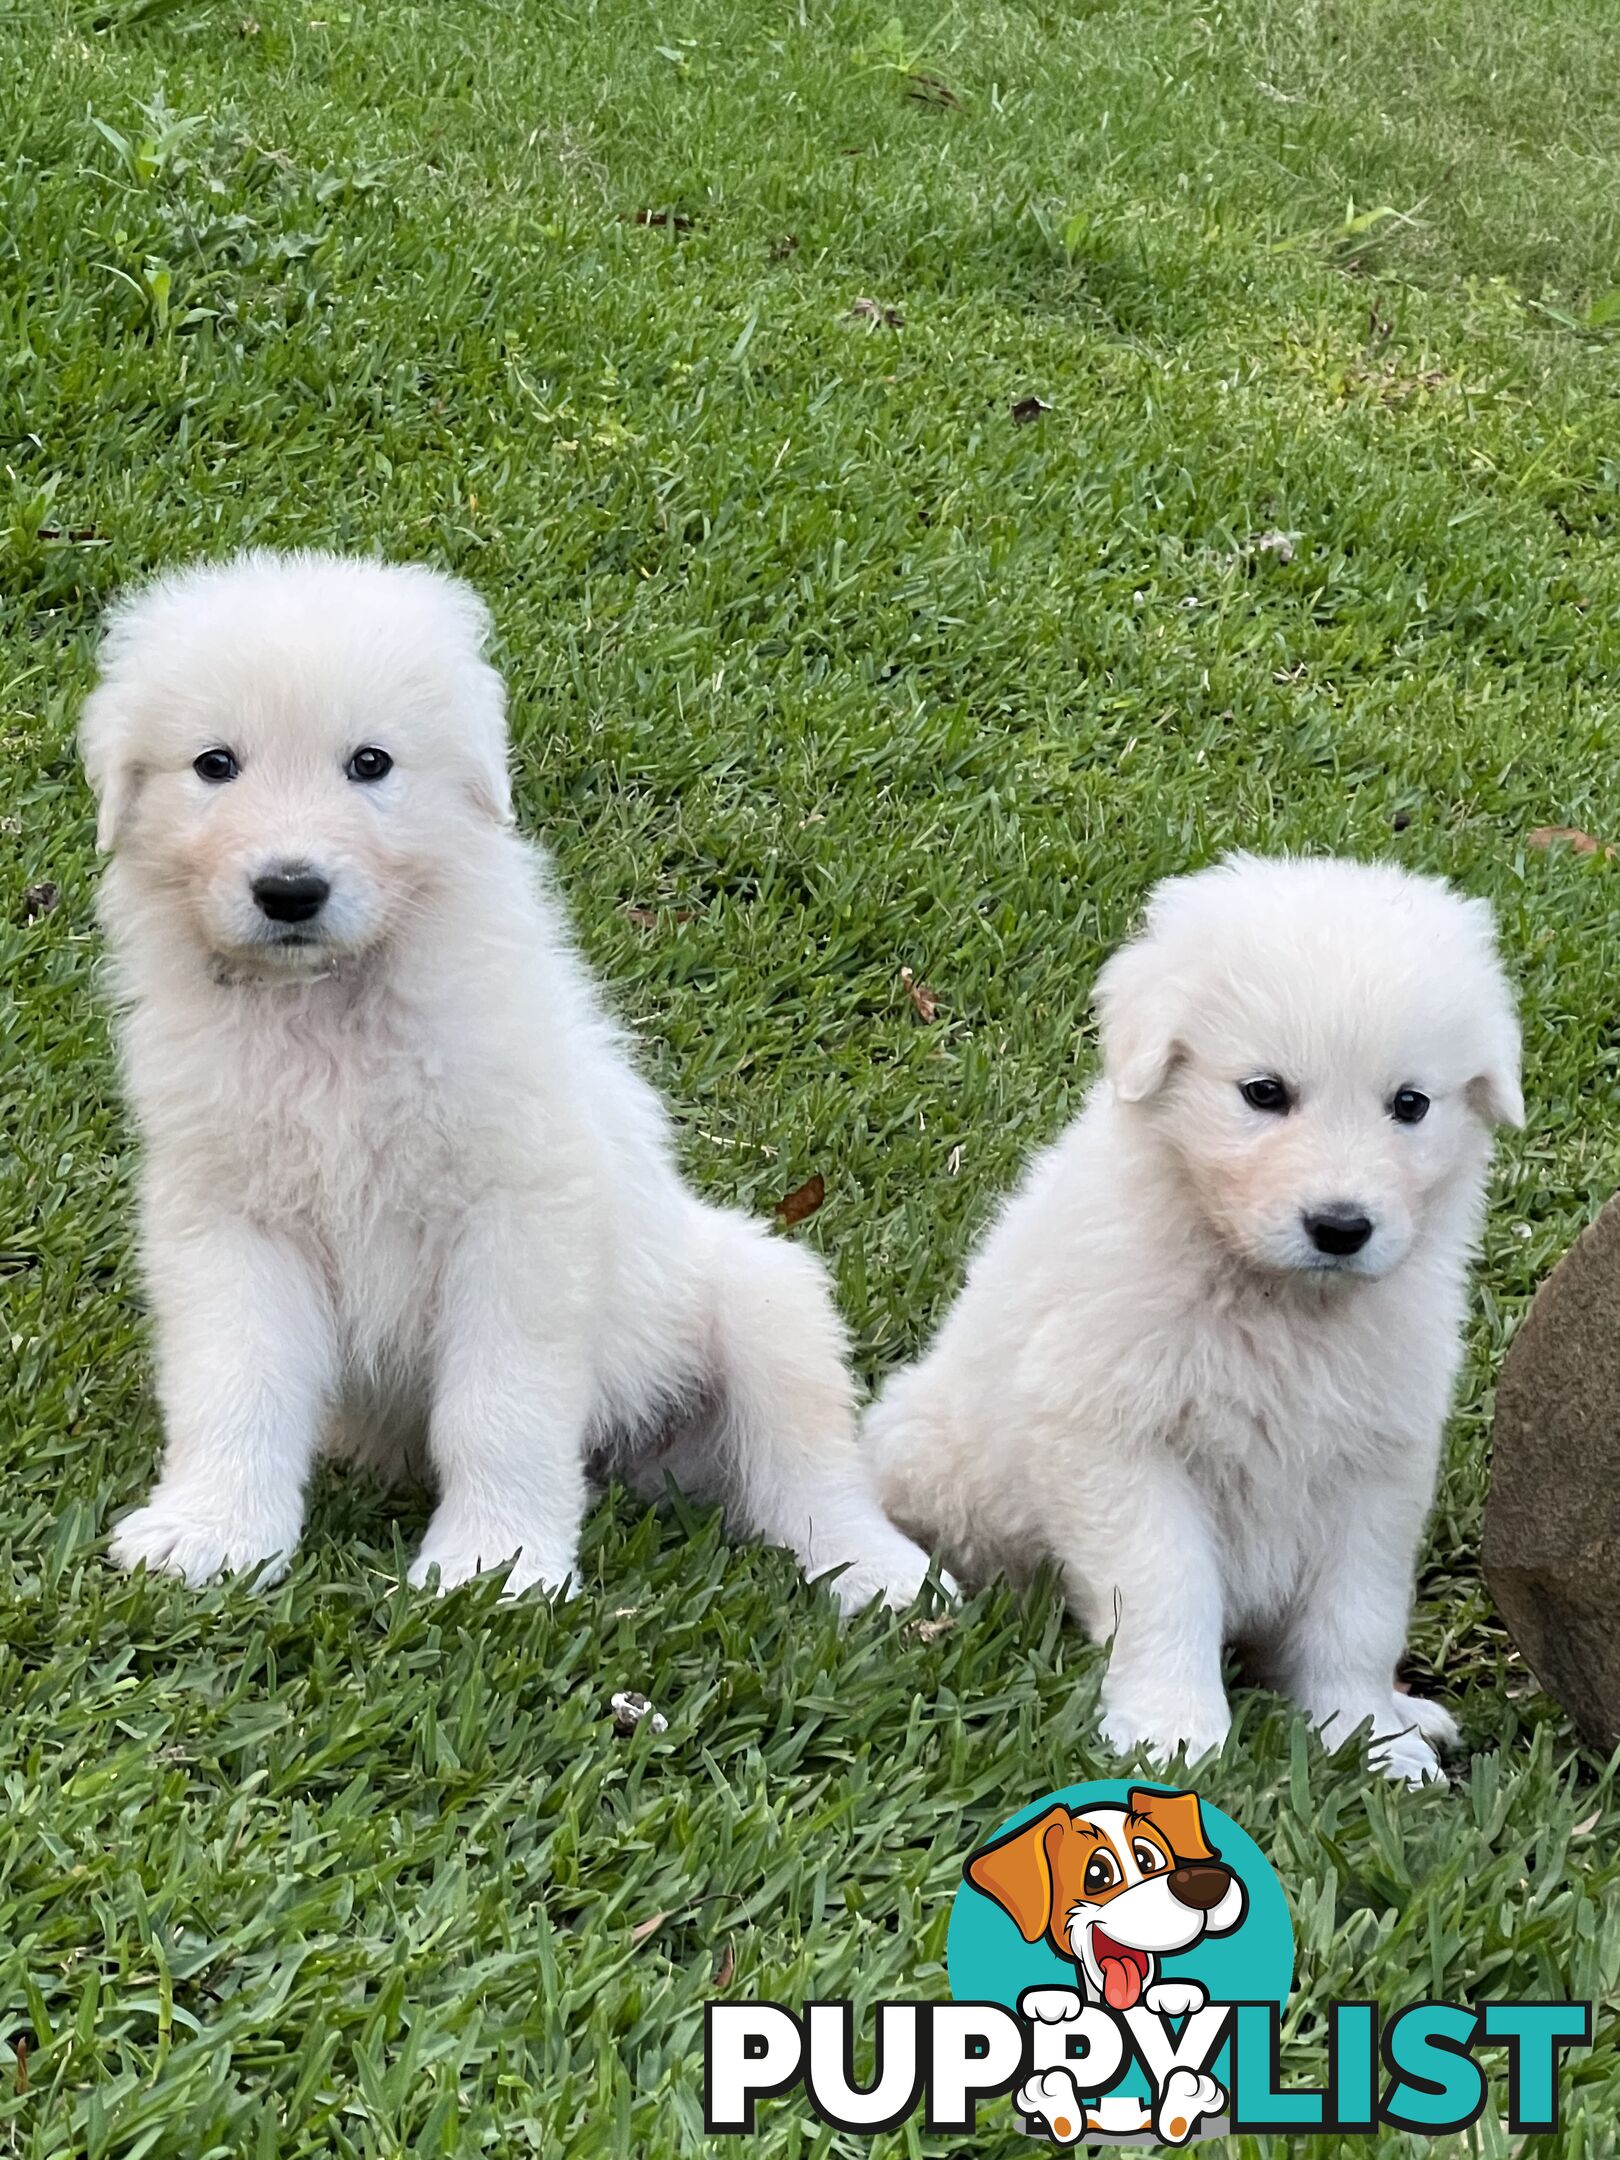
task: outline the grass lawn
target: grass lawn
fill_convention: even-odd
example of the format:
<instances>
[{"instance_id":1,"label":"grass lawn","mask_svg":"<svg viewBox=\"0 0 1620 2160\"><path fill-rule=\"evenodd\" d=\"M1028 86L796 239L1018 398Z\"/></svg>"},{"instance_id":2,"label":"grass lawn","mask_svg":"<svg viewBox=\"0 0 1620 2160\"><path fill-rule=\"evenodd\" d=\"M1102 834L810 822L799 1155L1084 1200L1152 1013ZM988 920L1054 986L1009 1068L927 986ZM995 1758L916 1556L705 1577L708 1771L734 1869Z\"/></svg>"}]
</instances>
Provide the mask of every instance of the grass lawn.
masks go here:
<instances>
[{"instance_id":1,"label":"grass lawn","mask_svg":"<svg viewBox=\"0 0 1620 2160\"><path fill-rule=\"evenodd\" d=\"M797 1231L832 1262L868 1380L922 1343L996 1194L1076 1106L1095 1063L1089 984L1154 879L1235 846L1354 849L1446 873L1496 902L1526 1016L1528 1129L1504 1148L1412 1653L1456 1706L1473 1753L1452 1791L1393 1792L1254 1691L1205 1790L1261 1840L1290 1890L1301 1947L1293 2064L1314 2069L1328 1999L1613 1994L1620 1971L1620 1791L1513 1658L1476 1572L1494 1367L1536 1281L1620 1180L1614 862L1527 836L1549 825L1620 839L1620 300L1620 19L1611 0L960 0L85 0L0 2L0 728L0 1228L10 1380L0 1418L0 2151L21 2154L675 2154L701 2147L700 2024L706 1997L938 1996L949 1899L967 1848L1026 1800L1091 1772L1099 1660L1046 1597L983 1596L941 1632L871 1615L844 1629L781 1553L726 1549L712 1520L606 1498L590 1518L583 1595L562 1610L401 1587L424 1508L324 1484L291 1579L269 1594L115 1578L102 1557L108 1524L145 1489L158 1443L131 1235L133 1165L97 993L90 805L70 745L102 603L128 579L249 541L375 549L453 567L491 600L511 681L521 817L553 847L585 945L681 1116L686 1163L708 1193L759 1211L819 1172L826 1205ZM1620 2055L1602 2009L1560 2154L1613 2152ZM761 2111L764 2155L863 2151L785 2100ZM669 1730L614 1737L608 1695L650 1693ZM998 2102L973 2151L1029 2151Z\"/></svg>"}]
</instances>

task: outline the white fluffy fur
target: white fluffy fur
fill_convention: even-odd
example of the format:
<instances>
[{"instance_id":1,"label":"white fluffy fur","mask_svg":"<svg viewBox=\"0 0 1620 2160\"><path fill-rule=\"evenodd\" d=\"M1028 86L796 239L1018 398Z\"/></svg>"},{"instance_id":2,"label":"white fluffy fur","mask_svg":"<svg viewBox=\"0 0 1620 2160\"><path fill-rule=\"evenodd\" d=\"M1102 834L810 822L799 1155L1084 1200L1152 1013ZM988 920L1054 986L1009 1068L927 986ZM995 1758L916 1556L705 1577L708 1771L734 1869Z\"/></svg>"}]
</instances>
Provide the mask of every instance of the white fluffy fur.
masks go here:
<instances>
[{"instance_id":1,"label":"white fluffy fur","mask_svg":"<svg viewBox=\"0 0 1620 2160\"><path fill-rule=\"evenodd\" d=\"M1422 1527L1433 1494L1494 1122L1521 1123L1518 1028L1486 905L1385 865L1239 858L1155 890L1143 934L1110 961L1097 986L1106 1069L1075 1125L1036 1162L973 1262L964 1289L923 1361L891 1379L868 1423L890 1514L972 1581L1056 1562L1072 1609L1097 1639L1114 1638L1104 1689L1104 1737L1121 1752L1219 1746L1230 1725L1221 1672L1223 1641L1245 1643L1335 1745L1366 1719L1388 1771L1414 1780L1439 1774L1432 1742L1456 1737L1446 1712L1394 1692ZM1303 1232L1306 1212L1351 1203L1376 1224L1361 1253L1330 1263ZM1279 1075L1298 1096L1284 1117L1250 1108L1240 1084ZM1407 1086L1433 1099L1421 1124L1395 1123L1387 1106Z\"/></svg>"},{"instance_id":2,"label":"white fluffy fur","mask_svg":"<svg viewBox=\"0 0 1620 2160\"><path fill-rule=\"evenodd\" d=\"M502 684L482 656L487 616L471 592L427 570L324 557L255 555L165 578L114 614L81 739L108 849L101 909L115 959L126 1080L144 1138L143 1237L167 1444L156 1489L115 1531L113 1555L198 1580L263 1562L273 1577L299 1541L312 1462L323 1447L386 1472L427 1470L440 1496L411 1578L447 1587L511 1562L507 1588L560 1585L575 1572L589 1460L722 1499L741 1527L792 1547L809 1576L847 1565L836 1589L845 1605L914 1594L926 1562L884 1519L856 1441L842 1334L815 1259L742 1216L701 1204L680 1181L664 1116L573 953L533 850L510 829ZM294 862L318 868L333 888L311 943L277 943L249 888L263 871ZM389 751L395 768L371 785L346 778L346 761L364 743ZM240 777L210 785L192 762L213 745L235 752Z\"/></svg>"}]
</instances>

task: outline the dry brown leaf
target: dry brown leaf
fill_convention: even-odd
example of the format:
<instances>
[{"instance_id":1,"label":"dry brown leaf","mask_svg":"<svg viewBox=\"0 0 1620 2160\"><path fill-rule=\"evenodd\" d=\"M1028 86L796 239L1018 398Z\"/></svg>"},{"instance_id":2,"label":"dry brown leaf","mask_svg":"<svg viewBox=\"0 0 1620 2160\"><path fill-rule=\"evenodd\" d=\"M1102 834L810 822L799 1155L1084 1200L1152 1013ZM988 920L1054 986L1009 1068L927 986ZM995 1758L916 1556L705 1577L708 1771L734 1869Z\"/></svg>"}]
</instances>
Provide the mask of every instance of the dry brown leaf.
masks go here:
<instances>
[{"instance_id":1,"label":"dry brown leaf","mask_svg":"<svg viewBox=\"0 0 1620 2160\"><path fill-rule=\"evenodd\" d=\"M957 1624L954 1615L938 1615L910 1623L906 1631L924 1642L931 1642L953 1629Z\"/></svg>"},{"instance_id":2,"label":"dry brown leaf","mask_svg":"<svg viewBox=\"0 0 1620 2160\"><path fill-rule=\"evenodd\" d=\"M650 931L658 929L666 921L676 926L692 921L695 917L692 909L672 909L665 911L627 903L619 909L626 919L639 928Z\"/></svg>"},{"instance_id":3,"label":"dry brown leaf","mask_svg":"<svg viewBox=\"0 0 1620 2160\"><path fill-rule=\"evenodd\" d=\"M735 1959L733 1945L728 1940L712 1975L712 1986L717 1989L723 1989L729 1985L735 1972Z\"/></svg>"},{"instance_id":4,"label":"dry brown leaf","mask_svg":"<svg viewBox=\"0 0 1620 2160\"><path fill-rule=\"evenodd\" d=\"M817 1173L782 1198L776 1205L774 1212L783 1223L790 1227L806 1219L821 1207L825 1198L825 1181L822 1175Z\"/></svg>"},{"instance_id":5,"label":"dry brown leaf","mask_svg":"<svg viewBox=\"0 0 1620 2160\"><path fill-rule=\"evenodd\" d=\"M936 993L927 985L918 981L910 967L901 967L900 978L908 997L920 1020L925 1023L930 1023L936 1018L938 1006Z\"/></svg>"},{"instance_id":6,"label":"dry brown leaf","mask_svg":"<svg viewBox=\"0 0 1620 2160\"><path fill-rule=\"evenodd\" d=\"M1567 844L1573 852L1584 855L1602 854L1606 859L1615 856L1614 846L1600 841L1581 829L1562 826L1533 828L1525 835L1529 845L1541 849L1547 849L1560 844Z\"/></svg>"},{"instance_id":7,"label":"dry brown leaf","mask_svg":"<svg viewBox=\"0 0 1620 2160\"><path fill-rule=\"evenodd\" d=\"M15 2088L19 2095L26 2095L30 2088L29 2063L29 2045L26 2036L20 2036L14 2044L14 2049L16 2065Z\"/></svg>"},{"instance_id":8,"label":"dry brown leaf","mask_svg":"<svg viewBox=\"0 0 1620 2160\"><path fill-rule=\"evenodd\" d=\"M660 1911L635 1925L630 1932L630 1941L633 1946L638 1946L649 1939L663 1926L670 1916L669 1911Z\"/></svg>"}]
</instances>

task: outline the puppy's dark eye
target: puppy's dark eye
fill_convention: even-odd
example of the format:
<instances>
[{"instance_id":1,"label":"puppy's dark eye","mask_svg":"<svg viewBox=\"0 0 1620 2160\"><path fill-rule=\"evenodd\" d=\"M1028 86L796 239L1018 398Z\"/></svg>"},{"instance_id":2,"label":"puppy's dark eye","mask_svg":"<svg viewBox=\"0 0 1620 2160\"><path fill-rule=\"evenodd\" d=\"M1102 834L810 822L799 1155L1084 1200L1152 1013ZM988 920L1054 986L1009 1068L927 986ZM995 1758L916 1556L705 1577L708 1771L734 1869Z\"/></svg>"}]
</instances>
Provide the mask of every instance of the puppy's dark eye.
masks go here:
<instances>
[{"instance_id":1,"label":"puppy's dark eye","mask_svg":"<svg viewBox=\"0 0 1620 2160\"><path fill-rule=\"evenodd\" d=\"M229 781L237 777L240 769L235 754L225 747L215 747L204 751L193 760L193 768L200 778L215 784Z\"/></svg>"},{"instance_id":2,"label":"puppy's dark eye","mask_svg":"<svg viewBox=\"0 0 1620 2160\"><path fill-rule=\"evenodd\" d=\"M1162 1852L1155 1846L1144 1840L1136 1840L1132 1846L1132 1856L1144 1876L1162 1872L1168 1864Z\"/></svg>"},{"instance_id":3,"label":"puppy's dark eye","mask_svg":"<svg viewBox=\"0 0 1620 2160\"><path fill-rule=\"evenodd\" d=\"M1111 1855L1099 1851L1089 1861L1083 1877L1083 1889L1089 1895L1095 1896L1112 1887L1120 1878L1118 1868Z\"/></svg>"},{"instance_id":4,"label":"puppy's dark eye","mask_svg":"<svg viewBox=\"0 0 1620 2160\"><path fill-rule=\"evenodd\" d=\"M390 755L379 747L367 745L357 749L346 765L347 777L356 782L373 782L383 779L392 769L393 761Z\"/></svg>"},{"instance_id":5,"label":"puppy's dark eye","mask_svg":"<svg viewBox=\"0 0 1620 2160\"><path fill-rule=\"evenodd\" d=\"M1416 1124L1424 1118L1430 1107L1430 1098L1414 1088L1404 1088L1396 1092L1390 1103L1390 1115L1398 1122L1405 1124Z\"/></svg>"},{"instance_id":6,"label":"puppy's dark eye","mask_svg":"<svg viewBox=\"0 0 1620 2160\"><path fill-rule=\"evenodd\" d=\"M1286 1114L1291 1107L1291 1097L1285 1084L1275 1076L1259 1076L1240 1085L1240 1091L1245 1101L1250 1107L1263 1112L1280 1115Z\"/></svg>"}]
</instances>

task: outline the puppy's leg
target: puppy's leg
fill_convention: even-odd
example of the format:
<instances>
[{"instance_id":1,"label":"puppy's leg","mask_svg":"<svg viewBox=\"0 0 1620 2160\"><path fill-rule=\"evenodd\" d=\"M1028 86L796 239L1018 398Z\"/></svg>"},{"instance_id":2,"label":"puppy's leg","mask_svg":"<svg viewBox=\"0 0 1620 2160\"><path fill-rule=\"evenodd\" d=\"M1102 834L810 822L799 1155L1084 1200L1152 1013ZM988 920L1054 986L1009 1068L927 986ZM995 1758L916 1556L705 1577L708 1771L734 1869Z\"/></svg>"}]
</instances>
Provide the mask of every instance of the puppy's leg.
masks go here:
<instances>
[{"instance_id":1,"label":"puppy's leg","mask_svg":"<svg viewBox=\"0 0 1620 2160\"><path fill-rule=\"evenodd\" d=\"M330 1312L312 1271L299 1255L242 1222L225 1222L200 1235L192 1228L170 1231L159 1218L149 1226L147 1275L158 1327L158 1389L167 1434L161 1474L146 1504L122 1520L111 1539L111 1557L125 1569L142 1563L195 1584L263 1562L262 1583L282 1576L301 1533L305 1488L333 1382L335 1362Z\"/></svg>"},{"instance_id":2,"label":"puppy's leg","mask_svg":"<svg viewBox=\"0 0 1620 2160\"><path fill-rule=\"evenodd\" d=\"M582 1291L566 1256L586 1248L559 1228L552 1266L536 1255L532 1228L503 1203L466 1229L442 1281L428 1444L441 1495L408 1579L420 1588L435 1568L441 1594L484 1571L504 1571L509 1596L537 1584L556 1591L577 1571L579 1534L586 1506L585 1439L591 1405Z\"/></svg>"},{"instance_id":3,"label":"puppy's leg","mask_svg":"<svg viewBox=\"0 0 1620 2160\"><path fill-rule=\"evenodd\" d=\"M1222 1578L1205 1504L1179 1465L1168 1456L1141 1455L1106 1476L1094 1477L1083 1492L1055 1494L1049 1529L1060 1555L1069 1602L1096 1641L1114 1638L1102 1692L1102 1735L1109 1745L1125 1755L1139 1748L1166 1760L1183 1744L1190 1760L1222 1745L1231 1725L1221 1672L1224 1614Z\"/></svg>"},{"instance_id":4,"label":"puppy's leg","mask_svg":"<svg viewBox=\"0 0 1620 2160\"><path fill-rule=\"evenodd\" d=\"M740 1216L705 1208L697 1245L705 1272L710 1366L718 1392L719 1416L704 1442L714 1487L733 1520L766 1540L792 1548L809 1580L838 1567L844 1570L830 1586L846 1612L878 1599L898 1608L914 1599L927 1573L928 1558L886 1518L857 1435L845 1340L823 1271L811 1255Z\"/></svg>"},{"instance_id":5,"label":"puppy's leg","mask_svg":"<svg viewBox=\"0 0 1620 2160\"><path fill-rule=\"evenodd\" d=\"M1416 1785L1445 1777L1430 1741L1456 1732L1447 1714L1395 1693L1392 1679L1404 1646L1426 1492L1360 1490L1347 1495L1331 1548L1318 1553L1276 1658L1281 1687L1320 1726L1325 1747L1338 1748L1362 1723L1371 1723L1370 1761L1390 1776Z\"/></svg>"}]
</instances>

